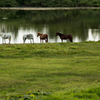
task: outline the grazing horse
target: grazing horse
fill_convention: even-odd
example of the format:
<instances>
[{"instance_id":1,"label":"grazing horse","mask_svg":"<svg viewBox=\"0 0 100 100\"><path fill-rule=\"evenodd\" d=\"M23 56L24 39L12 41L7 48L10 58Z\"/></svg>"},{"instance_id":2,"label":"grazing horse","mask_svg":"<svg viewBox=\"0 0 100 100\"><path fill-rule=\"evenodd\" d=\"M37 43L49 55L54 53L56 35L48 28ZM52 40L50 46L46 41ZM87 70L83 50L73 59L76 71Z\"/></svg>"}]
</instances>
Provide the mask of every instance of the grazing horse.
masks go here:
<instances>
[{"instance_id":1,"label":"grazing horse","mask_svg":"<svg viewBox=\"0 0 100 100\"><path fill-rule=\"evenodd\" d=\"M72 41L73 43L73 39L72 35L69 34L65 35L58 32L57 31L55 36L57 36L58 35L63 43L63 39L69 39L71 43Z\"/></svg>"},{"instance_id":2,"label":"grazing horse","mask_svg":"<svg viewBox=\"0 0 100 100\"><path fill-rule=\"evenodd\" d=\"M33 42L31 41L32 39L34 44L34 41L33 34L27 34L23 36L23 43L25 43L26 39L29 39L30 41L31 44Z\"/></svg>"},{"instance_id":3,"label":"grazing horse","mask_svg":"<svg viewBox=\"0 0 100 100\"><path fill-rule=\"evenodd\" d=\"M11 40L11 35L9 34L3 34L1 35L2 39L2 43L5 42L6 44L6 39L10 40L9 41L9 45Z\"/></svg>"},{"instance_id":4,"label":"grazing horse","mask_svg":"<svg viewBox=\"0 0 100 100\"><path fill-rule=\"evenodd\" d=\"M40 36L40 42L41 44L41 40L45 40L45 42L48 42L48 35L47 34L43 34L38 32L37 35L37 37Z\"/></svg>"}]
</instances>

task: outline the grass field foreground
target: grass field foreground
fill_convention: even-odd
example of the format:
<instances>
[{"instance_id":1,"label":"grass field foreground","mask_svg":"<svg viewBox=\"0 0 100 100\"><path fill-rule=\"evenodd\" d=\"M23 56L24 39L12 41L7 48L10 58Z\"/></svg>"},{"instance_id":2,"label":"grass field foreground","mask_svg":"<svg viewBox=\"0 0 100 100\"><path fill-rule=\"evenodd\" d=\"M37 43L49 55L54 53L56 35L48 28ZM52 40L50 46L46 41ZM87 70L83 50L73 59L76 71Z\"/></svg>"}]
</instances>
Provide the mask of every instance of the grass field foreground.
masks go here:
<instances>
[{"instance_id":1,"label":"grass field foreground","mask_svg":"<svg viewBox=\"0 0 100 100\"><path fill-rule=\"evenodd\" d=\"M96 42L88 41L90 42L74 43L49 43L29 44L4 44L0 45L0 98L3 100L42 100L80 100L100 100L100 41Z\"/></svg>"}]
</instances>

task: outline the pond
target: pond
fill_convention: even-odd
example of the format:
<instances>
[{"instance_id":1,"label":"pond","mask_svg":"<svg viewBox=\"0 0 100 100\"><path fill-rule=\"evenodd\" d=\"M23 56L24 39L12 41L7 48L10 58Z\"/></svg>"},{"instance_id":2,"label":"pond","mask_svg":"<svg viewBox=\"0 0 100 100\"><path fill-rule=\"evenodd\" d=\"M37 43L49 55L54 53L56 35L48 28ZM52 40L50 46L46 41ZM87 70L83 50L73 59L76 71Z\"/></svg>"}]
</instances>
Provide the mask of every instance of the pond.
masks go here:
<instances>
[{"instance_id":1,"label":"pond","mask_svg":"<svg viewBox=\"0 0 100 100\"><path fill-rule=\"evenodd\" d=\"M59 32L65 34L71 34L73 37L73 42L91 41L96 41L100 40L100 10L98 9L92 10L94 9L82 10L84 9L78 10L80 9L76 9L72 10L40 10L42 11L36 10L0 10L0 35L3 34L7 33L11 34L11 44L15 44L16 43L18 44L23 43L23 38L22 38L24 34L33 34L35 43L40 43L40 40L38 36L37 38L37 32L43 33L44 34L48 34L49 38L49 40L48 40L50 43L61 42L60 38L59 37L55 37L56 32ZM0 44L2 44L2 39L0 36ZM30 43L30 41L26 39L26 43ZM69 40L65 41L63 42L69 42Z\"/></svg>"}]
</instances>

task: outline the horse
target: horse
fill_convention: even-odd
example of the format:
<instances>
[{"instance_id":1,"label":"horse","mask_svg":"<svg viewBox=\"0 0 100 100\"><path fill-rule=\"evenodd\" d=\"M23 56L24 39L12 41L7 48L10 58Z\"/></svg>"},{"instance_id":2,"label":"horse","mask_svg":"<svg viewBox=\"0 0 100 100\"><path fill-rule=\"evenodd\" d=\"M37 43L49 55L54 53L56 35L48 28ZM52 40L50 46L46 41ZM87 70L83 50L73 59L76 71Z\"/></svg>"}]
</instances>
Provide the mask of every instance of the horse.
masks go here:
<instances>
[{"instance_id":1,"label":"horse","mask_svg":"<svg viewBox=\"0 0 100 100\"><path fill-rule=\"evenodd\" d=\"M73 43L73 39L72 35L68 34L66 35L58 32L57 31L55 36L57 36L58 35L63 43L64 38L65 39L69 39L71 43L72 41Z\"/></svg>"},{"instance_id":2,"label":"horse","mask_svg":"<svg viewBox=\"0 0 100 100\"><path fill-rule=\"evenodd\" d=\"M34 41L33 34L25 34L27 35L23 35L23 43L25 43L26 39L29 39L30 41L31 44L33 42L31 41L32 39L34 44Z\"/></svg>"},{"instance_id":3,"label":"horse","mask_svg":"<svg viewBox=\"0 0 100 100\"><path fill-rule=\"evenodd\" d=\"M37 35L37 37L40 36L40 42L41 44L41 40L45 40L45 42L48 42L48 35L47 34L43 34L38 32Z\"/></svg>"},{"instance_id":4,"label":"horse","mask_svg":"<svg viewBox=\"0 0 100 100\"><path fill-rule=\"evenodd\" d=\"M2 43L5 42L6 44L6 39L10 40L9 41L9 45L10 44L11 38L11 34L3 34L1 35L2 39Z\"/></svg>"}]
</instances>

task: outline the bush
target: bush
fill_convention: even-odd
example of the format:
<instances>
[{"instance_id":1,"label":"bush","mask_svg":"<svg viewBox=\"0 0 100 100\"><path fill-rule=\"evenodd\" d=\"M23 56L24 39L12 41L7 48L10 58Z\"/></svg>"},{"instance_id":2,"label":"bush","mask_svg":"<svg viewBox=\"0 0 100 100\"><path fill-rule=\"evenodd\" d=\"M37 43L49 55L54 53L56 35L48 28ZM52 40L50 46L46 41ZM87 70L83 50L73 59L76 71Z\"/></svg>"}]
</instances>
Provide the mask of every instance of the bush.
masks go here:
<instances>
[{"instance_id":1,"label":"bush","mask_svg":"<svg viewBox=\"0 0 100 100\"><path fill-rule=\"evenodd\" d=\"M94 7L99 7L100 5L100 0L94 0L93 3Z\"/></svg>"},{"instance_id":2,"label":"bush","mask_svg":"<svg viewBox=\"0 0 100 100\"><path fill-rule=\"evenodd\" d=\"M14 0L0 0L0 6L3 7L14 7L18 6L18 3Z\"/></svg>"},{"instance_id":3,"label":"bush","mask_svg":"<svg viewBox=\"0 0 100 100\"><path fill-rule=\"evenodd\" d=\"M10 7L21 6L25 6L40 7L92 7L90 6L96 7L100 7L100 0L1 0L0 2L0 6L3 7Z\"/></svg>"}]
</instances>

